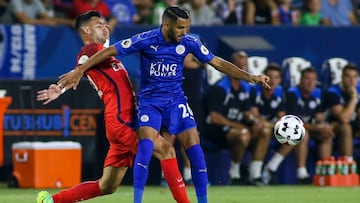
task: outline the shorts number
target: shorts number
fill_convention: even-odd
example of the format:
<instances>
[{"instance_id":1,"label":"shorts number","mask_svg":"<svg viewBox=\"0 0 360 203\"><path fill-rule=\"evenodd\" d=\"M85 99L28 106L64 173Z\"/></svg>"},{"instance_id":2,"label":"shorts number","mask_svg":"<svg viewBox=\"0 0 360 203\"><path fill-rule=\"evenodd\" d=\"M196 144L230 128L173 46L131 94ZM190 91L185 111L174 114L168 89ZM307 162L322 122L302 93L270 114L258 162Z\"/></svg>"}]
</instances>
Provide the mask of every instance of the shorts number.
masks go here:
<instances>
[{"instance_id":1,"label":"shorts number","mask_svg":"<svg viewBox=\"0 0 360 203\"><path fill-rule=\"evenodd\" d=\"M193 117L193 113L191 109L188 104L187 102L185 106L185 104L179 104L178 107L179 108L182 110L182 118L185 118L190 116Z\"/></svg>"}]
</instances>

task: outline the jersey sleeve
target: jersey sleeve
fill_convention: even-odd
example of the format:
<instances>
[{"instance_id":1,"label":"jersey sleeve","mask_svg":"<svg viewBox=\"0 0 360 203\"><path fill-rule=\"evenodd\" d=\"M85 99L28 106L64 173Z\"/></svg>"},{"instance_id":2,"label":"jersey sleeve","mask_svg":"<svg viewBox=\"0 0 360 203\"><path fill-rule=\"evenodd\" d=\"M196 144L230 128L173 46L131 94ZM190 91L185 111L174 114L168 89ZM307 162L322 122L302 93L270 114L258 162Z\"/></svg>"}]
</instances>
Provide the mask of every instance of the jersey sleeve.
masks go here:
<instances>
[{"instance_id":1,"label":"jersey sleeve","mask_svg":"<svg viewBox=\"0 0 360 203\"><path fill-rule=\"evenodd\" d=\"M223 108L223 103L225 99L226 95L226 92L222 88L217 86L212 86L214 87L211 87L208 93L206 98L207 108L209 112L214 111L222 114Z\"/></svg>"},{"instance_id":2,"label":"jersey sleeve","mask_svg":"<svg viewBox=\"0 0 360 203\"><path fill-rule=\"evenodd\" d=\"M144 43L144 39L140 36L142 34L139 34L135 35L130 38L121 40L115 43L114 45L119 55L125 55L132 54L138 52L140 52L142 48Z\"/></svg>"},{"instance_id":3,"label":"jersey sleeve","mask_svg":"<svg viewBox=\"0 0 360 203\"><path fill-rule=\"evenodd\" d=\"M93 55L99 51L103 49L103 46L99 44L91 44L82 48L78 55L77 61L77 65L80 65L84 63Z\"/></svg>"},{"instance_id":4,"label":"jersey sleeve","mask_svg":"<svg viewBox=\"0 0 360 203\"><path fill-rule=\"evenodd\" d=\"M202 44L202 42L198 39L192 36L188 36L187 38L188 46L190 46L191 53L202 63L207 63L211 61L215 56L206 46Z\"/></svg>"}]
</instances>

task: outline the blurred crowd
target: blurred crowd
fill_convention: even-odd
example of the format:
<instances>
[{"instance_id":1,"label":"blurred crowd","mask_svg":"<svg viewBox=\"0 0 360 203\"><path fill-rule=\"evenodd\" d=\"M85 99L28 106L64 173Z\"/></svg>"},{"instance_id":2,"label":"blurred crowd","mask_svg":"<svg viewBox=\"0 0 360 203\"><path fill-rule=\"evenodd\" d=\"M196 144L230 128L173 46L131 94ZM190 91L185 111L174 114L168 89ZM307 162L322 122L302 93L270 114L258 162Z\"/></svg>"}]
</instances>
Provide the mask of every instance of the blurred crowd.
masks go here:
<instances>
[{"instance_id":1,"label":"blurred crowd","mask_svg":"<svg viewBox=\"0 0 360 203\"><path fill-rule=\"evenodd\" d=\"M161 16L166 6L178 5L188 10L192 17L192 25L293 25L316 26L320 25L349 26L357 24L360 18L360 0L10 0L0 0L0 24L32 24L53 26L56 25L67 25L72 26L74 17L79 14L89 10L97 10L107 19L111 28L118 26L141 25L157 25L161 24Z\"/></svg>"}]
</instances>

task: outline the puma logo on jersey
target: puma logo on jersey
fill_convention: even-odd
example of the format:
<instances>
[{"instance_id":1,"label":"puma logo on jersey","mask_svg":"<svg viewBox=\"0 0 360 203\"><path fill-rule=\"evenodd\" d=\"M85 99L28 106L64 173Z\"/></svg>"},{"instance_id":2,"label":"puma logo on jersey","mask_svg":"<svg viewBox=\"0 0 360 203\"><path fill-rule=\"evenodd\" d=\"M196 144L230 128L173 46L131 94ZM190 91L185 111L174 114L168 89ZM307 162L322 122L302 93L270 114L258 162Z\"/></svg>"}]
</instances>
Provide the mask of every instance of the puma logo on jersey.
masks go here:
<instances>
[{"instance_id":1,"label":"puma logo on jersey","mask_svg":"<svg viewBox=\"0 0 360 203\"><path fill-rule=\"evenodd\" d=\"M157 50L159 46L160 45L154 46L155 45L150 45L150 48L154 49L155 52L157 52Z\"/></svg>"}]
</instances>

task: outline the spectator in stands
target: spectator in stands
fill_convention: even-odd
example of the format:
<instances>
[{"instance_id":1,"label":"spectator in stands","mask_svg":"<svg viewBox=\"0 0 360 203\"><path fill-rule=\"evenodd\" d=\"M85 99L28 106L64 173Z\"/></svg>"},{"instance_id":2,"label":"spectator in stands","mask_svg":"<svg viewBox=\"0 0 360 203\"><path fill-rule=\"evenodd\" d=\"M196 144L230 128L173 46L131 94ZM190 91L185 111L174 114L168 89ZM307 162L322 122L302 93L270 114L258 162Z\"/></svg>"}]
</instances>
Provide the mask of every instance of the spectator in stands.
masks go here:
<instances>
[{"instance_id":1,"label":"spectator in stands","mask_svg":"<svg viewBox=\"0 0 360 203\"><path fill-rule=\"evenodd\" d=\"M280 66L276 64L270 63L264 71L264 74L270 77L269 85L271 86L271 89L265 89L258 85L254 86L253 91L251 95L251 102L252 106L251 110L256 118L262 120L264 123L264 131L271 135L272 135L274 124L279 118L285 115L285 97L281 83L281 70ZM280 164L284 158L294 147L287 145L281 145L277 152L273 155L271 159L268 163L264 168L264 175L263 180L265 184L274 184L277 182L276 177L276 172Z\"/></svg>"},{"instance_id":2,"label":"spectator in stands","mask_svg":"<svg viewBox=\"0 0 360 203\"><path fill-rule=\"evenodd\" d=\"M352 4L354 9L354 13L356 17L358 23L360 20L360 0L352 0Z\"/></svg>"},{"instance_id":3,"label":"spectator in stands","mask_svg":"<svg viewBox=\"0 0 360 203\"><path fill-rule=\"evenodd\" d=\"M292 7L292 0L277 0L278 7L277 10L279 20L280 24L285 25L295 25L299 24L300 15L300 11Z\"/></svg>"},{"instance_id":4,"label":"spectator in stands","mask_svg":"<svg viewBox=\"0 0 360 203\"><path fill-rule=\"evenodd\" d=\"M8 0L0 0L0 19L1 17L4 13L9 2Z\"/></svg>"},{"instance_id":5,"label":"spectator in stands","mask_svg":"<svg viewBox=\"0 0 360 203\"><path fill-rule=\"evenodd\" d=\"M211 8L211 7L206 4L206 0L189 0L189 2L188 3L184 3L181 7L189 12L191 17L191 25L208 25L221 24L222 22L215 14L215 13Z\"/></svg>"},{"instance_id":6,"label":"spectator in stands","mask_svg":"<svg viewBox=\"0 0 360 203\"><path fill-rule=\"evenodd\" d=\"M106 3L102 0L74 0L72 4L72 7L69 14L70 18L74 19L75 17L92 10L97 11L106 19L109 26L111 33L114 29L114 28L117 23L117 21L113 16L110 9L109 8Z\"/></svg>"},{"instance_id":7,"label":"spectator in stands","mask_svg":"<svg viewBox=\"0 0 360 203\"><path fill-rule=\"evenodd\" d=\"M321 11L322 18L322 22L324 25L343 26L348 26L353 25L358 23L353 9L352 2L349 0L322 0Z\"/></svg>"},{"instance_id":8,"label":"spectator in stands","mask_svg":"<svg viewBox=\"0 0 360 203\"><path fill-rule=\"evenodd\" d=\"M246 2L245 7L245 17L244 15L245 24L250 25L271 25L271 24L275 25L279 24L279 20L278 16L277 7L276 3L272 0L250 0Z\"/></svg>"},{"instance_id":9,"label":"spectator in stands","mask_svg":"<svg viewBox=\"0 0 360 203\"><path fill-rule=\"evenodd\" d=\"M337 137L338 147L341 155L346 156L350 162L353 158L353 149L352 136L359 131L359 118L360 113L359 94L359 85L358 87L359 74L358 70L356 66L351 64L347 64L342 71L341 84L335 85L329 88L327 93L326 102L327 106L329 109L329 120L333 126Z\"/></svg>"},{"instance_id":10,"label":"spectator in stands","mask_svg":"<svg viewBox=\"0 0 360 203\"><path fill-rule=\"evenodd\" d=\"M112 14L116 19L118 24L122 26L123 25L127 26L129 25L133 25L139 23L140 19L140 17L138 14L136 9L131 0L120 0L122 1L116 0L104 0L105 2L108 6L112 13Z\"/></svg>"},{"instance_id":11,"label":"spectator in stands","mask_svg":"<svg viewBox=\"0 0 360 203\"><path fill-rule=\"evenodd\" d=\"M249 166L249 180L251 184L262 185L263 183L261 175L261 170L263 165L263 161L268 150L270 139L272 135L265 126L266 124L263 119L258 119L254 113L252 112L250 107L250 112L246 113L247 114L244 120L244 122L250 130L251 138L252 146L251 144L252 150L252 160ZM243 51L233 53L232 58L233 63L243 70L248 72L248 55ZM251 98L252 93L251 89L248 89L247 92L245 90L245 94L249 94L251 96L247 100L249 100L252 107ZM254 122L248 122L248 120L254 120Z\"/></svg>"},{"instance_id":12,"label":"spectator in stands","mask_svg":"<svg viewBox=\"0 0 360 203\"><path fill-rule=\"evenodd\" d=\"M11 0L8 5L4 14L0 22L4 24L22 24L45 25L52 26L56 25L56 20L47 15L46 10L44 6L40 0Z\"/></svg>"},{"instance_id":13,"label":"spectator in stands","mask_svg":"<svg viewBox=\"0 0 360 203\"><path fill-rule=\"evenodd\" d=\"M231 184L238 184L245 181L240 179L240 163L251 139L256 141L253 153L253 160L250 164L250 175L249 179L251 184L262 184L261 175L261 170L264 157L265 156L271 135L265 138L261 132L263 128L263 123L254 116L250 110L251 105L250 96L250 84L244 81L236 79L230 76L226 76L213 85L206 95L206 101L208 116L206 120L207 125L204 130L203 137L207 139L215 144L225 148L230 148L231 157L231 161L229 173ZM234 64L239 67L246 67L247 63L247 54L244 52L237 52L232 55Z\"/></svg>"},{"instance_id":14,"label":"spectator in stands","mask_svg":"<svg viewBox=\"0 0 360 203\"><path fill-rule=\"evenodd\" d=\"M240 25L244 24L243 23L244 7L244 0L214 0L211 5L211 8L215 11L216 15L217 16L221 19L222 19L223 24Z\"/></svg>"},{"instance_id":15,"label":"spectator in stands","mask_svg":"<svg viewBox=\"0 0 360 203\"><path fill-rule=\"evenodd\" d=\"M303 120L306 130L306 135L304 140L299 145L295 147L295 153L297 161L297 176L299 184L311 184L311 179L306 167L306 159L308 155L308 144L309 138L315 139L317 141L318 149L318 158L321 159L330 157L332 153L332 142L335 135L332 126L328 123L325 122L324 96L320 88L316 87L318 81L316 69L310 67L302 70L299 85L289 88L286 95L286 107L285 109L287 114L291 114L299 116ZM282 145L277 153L274 155L265 168L265 182L274 183L274 173L277 169L284 157L291 151L292 147L284 145ZM269 181L270 176L273 180ZM269 175L273 173L273 177Z\"/></svg>"},{"instance_id":16,"label":"spectator in stands","mask_svg":"<svg viewBox=\"0 0 360 203\"><path fill-rule=\"evenodd\" d=\"M303 7L304 2L303 1L305 0L293 0L292 3L292 7L296 9L300 9L299 10Z\"/></svg>"},{"instance_id":17,"label":"spectator in stands","mask_svg":"<svg viewBox=\"0 0 360 203\"><path fill-rule=\"evenodd\" d=\"M300 24L302 25L313 26L317 26L321 24L321 15L320 11L321 7L321 0L304 0L304 7L303 11L301 15Z\"/></svg>"},{"instance_id":18,"label":"spectator in stands","mask_svg":"<svg viewBox=\"0 0 360 203\"><path fill-rule=\"evenodd\" d=\"M160 25L162 22L162 15L167 6L173 6L178 5L178 0L161 0L155 4L152 13L152 24L155 25Z\"/></svg>"},{"instance_id":19,"label":"spectator in stands","mask_svg":"<svg viewBox=\"0 0 360 203\"><path fill-rule=\"evenodd\" d=\"M53 6L53 2L50 0L41 0L45 8L47 15L55 20L57 25L63 25L74 26L73 20L62 16L56 16L56 14Z\"/></svg>"},{"instance_id":20,"label":"spectator in stands","mask_svg":"<svg viewBox=\"0 0 360 203\"><path fill-rule=\"evenodd\" d=\"M150 25L152 20L151 18L152 16L152 12L154 4L152 0L132 0L137 10L140 17L140 21L139 24L146 24Z\"/></svg>"}]
</instances>

